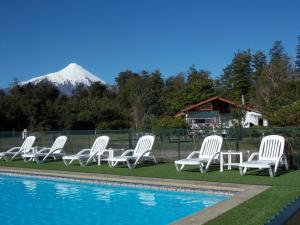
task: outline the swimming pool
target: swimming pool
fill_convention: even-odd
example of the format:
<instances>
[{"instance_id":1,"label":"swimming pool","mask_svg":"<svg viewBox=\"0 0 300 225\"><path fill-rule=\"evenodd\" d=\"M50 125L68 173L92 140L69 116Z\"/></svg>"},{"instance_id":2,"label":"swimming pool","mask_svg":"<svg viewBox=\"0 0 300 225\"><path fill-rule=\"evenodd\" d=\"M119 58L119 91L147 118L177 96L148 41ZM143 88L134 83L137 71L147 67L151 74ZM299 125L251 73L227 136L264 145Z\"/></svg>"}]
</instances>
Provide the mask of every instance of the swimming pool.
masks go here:
<instances>
[{"instance_id":1,"label":"swimming pool","mask_svg":"<svg viewBox=\"0 0 300 225\"><path fill-rule=\"evenodd\" d=\"M182 218L229 198L229 195L209 194L198 192L188 192L161 190L149 188L143 188L119 186L115 185L103 185L70 181L47 179L23 176L9 176L0 174L0 220L2 225L28 225L33 224L46 225L63 224L67 225L92 224L122 224L126 225L149 224L155 225L164 224L168 224Z\"/></svg>"}]
</instances>

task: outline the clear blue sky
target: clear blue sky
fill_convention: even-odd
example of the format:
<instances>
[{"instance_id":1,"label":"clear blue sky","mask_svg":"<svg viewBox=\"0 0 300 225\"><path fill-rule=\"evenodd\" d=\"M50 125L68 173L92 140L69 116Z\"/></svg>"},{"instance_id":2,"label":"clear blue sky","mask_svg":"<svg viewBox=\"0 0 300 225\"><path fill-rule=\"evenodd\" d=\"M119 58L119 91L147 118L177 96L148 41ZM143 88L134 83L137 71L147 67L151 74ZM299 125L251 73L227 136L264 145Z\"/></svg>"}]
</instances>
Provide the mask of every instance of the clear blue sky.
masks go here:
<instances>
[{"instance_id":1,"label":"clear blue sky","mask_svg":"<svg viewBox=\"0 0 300 225\"><path fill-rule=\"evenodd\" d=\"M15 76L20 80L25 80L35 76L59 70L71 62L75 62L81 65L104 80L112 84L119 72L129 69L138 72L144 69L149 70L159 69L165 77L186 70L191 64L195 64L198 69L205 69L210 71L214 77L218 76L226 65L230 63L234 52L249 48L253 51L262 50L267 53L275 40L281 40L287 52L294 58L297 41L297 35L300 35L300 1L294 0L250 0L155 0L109 0L105 1L93 0L0 0L0 87L7 87Z\"/></svg>"}]
</instances>

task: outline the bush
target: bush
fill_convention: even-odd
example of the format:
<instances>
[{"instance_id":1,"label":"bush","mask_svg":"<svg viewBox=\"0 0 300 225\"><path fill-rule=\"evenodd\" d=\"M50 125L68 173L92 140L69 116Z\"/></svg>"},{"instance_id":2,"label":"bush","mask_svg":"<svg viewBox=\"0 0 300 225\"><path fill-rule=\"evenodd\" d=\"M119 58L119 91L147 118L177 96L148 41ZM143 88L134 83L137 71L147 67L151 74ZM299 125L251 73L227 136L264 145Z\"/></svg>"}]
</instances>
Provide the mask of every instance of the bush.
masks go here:
<instances>
[{"instance_id":1,"label":"bush","mask_svg":"<svg viewBox=\"0 0 300 225\"><path fill-rule=\"evenodd\" d=\"M169 128L178 129L183 129L187 128L187 125L184 119L182 118L175 118L170 116L166 116L159 119L154 123L153 128L156 129L171 129Z\"/></svg>"}]
</instances>

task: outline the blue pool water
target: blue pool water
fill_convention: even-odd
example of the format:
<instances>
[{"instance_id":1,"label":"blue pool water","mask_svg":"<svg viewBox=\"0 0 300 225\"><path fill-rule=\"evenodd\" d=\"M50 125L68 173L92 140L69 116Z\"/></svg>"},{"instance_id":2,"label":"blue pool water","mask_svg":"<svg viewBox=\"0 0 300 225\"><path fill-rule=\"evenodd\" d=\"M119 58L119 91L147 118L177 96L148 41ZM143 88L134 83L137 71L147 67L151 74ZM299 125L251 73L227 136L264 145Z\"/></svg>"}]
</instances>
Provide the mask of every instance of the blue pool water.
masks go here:
<instances>
[{"instance_id":1,"label":"blue pool water","mask_svg":"<svg viewBox=\"0 0 300 225\"><path fill-rule=\"evenodd\" d=\"M93 184L49 179L0 175L0 221L1 225L29 225L33 224L44 225L76 225L119 224L126 225L149 224L153 225L168 224L228 198L230 196L187 192L169 191L145 188L139 188Z\"/></svg>"}]
</instances>

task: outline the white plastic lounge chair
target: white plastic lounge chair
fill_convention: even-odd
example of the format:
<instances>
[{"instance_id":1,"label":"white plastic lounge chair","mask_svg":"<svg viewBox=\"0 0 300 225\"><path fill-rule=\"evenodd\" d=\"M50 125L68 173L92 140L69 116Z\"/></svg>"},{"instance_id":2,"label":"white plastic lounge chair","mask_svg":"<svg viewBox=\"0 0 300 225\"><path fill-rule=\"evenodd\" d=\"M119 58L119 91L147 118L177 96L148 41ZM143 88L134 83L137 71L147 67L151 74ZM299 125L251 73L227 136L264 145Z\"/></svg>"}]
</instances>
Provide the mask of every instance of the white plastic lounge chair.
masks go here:
<instances>
[{"instance_id":1,"label":"white plastic lounge chair","mask_svg":"<svg viewBox=\"0 0 300 225\"><path fill-rule=\"evenodd\" d=\"M7 161L9 161L15 159L15 158L20 156L25 153L32 151L32 146L36 138L35 136L30 136L26 138L21 147L14 147L10 149L5 152L1 152L0 155L0 159L3 158Z\"/></svg>"},{"instance_id":2,"label":"white plastic lounge chair","mask_svg":"<svg viewBox=\"0 0 300 225\"><path fill-rule=\"evenodd\" d=\"M96 161L96 157L98 154L103 155L106 150L107 145L109 141L109 137L107 136L99 136L95 141L91 149L84 149L74 155L71 155L63 156L63 160L65 165L67 166L71 164L74 160L79 160L79 162L81 166L85 166L92 160Z\"/></svg>"},{"instance_id":3,"label":"white plastic lounge chair","mask_svg":"<svg viewBox=\"0 0 300 225\"><path fill-rule=\"evenodd\" d=\"M67 137L65 136L60 136L58 137L57 137L53 144L51 148L47 147L44 147L38 151L34 153L26 153L22 154L22 156L25 162L29 161L34 160L39 164L44 163L49 157L53 157L54 159L58 159L65 155L63 148L67 140Z\"/></svg>"},{"instance_id":4,"label":"white plastic lounge chair","mask_svg":"<svg viewBox=\"0 0 300 225\"><path fill-rule=\"evenodd\" d=\"M129 169L130 168L131 169L136 167L139 163L145 160L153 160L156 165L157 161L155 157L152 152L153 145L155 140L155 137L151 135L145 135L140 138L137 143L135 149L131 149L127 150L120 156L109 158L105 160L107 160L110 167L114 167L120 162L126 162ZM129 161L134 161L134 163L133 164Z\"/></svg>"},{"instance_id":5,"label":"white plastic lounge chair","mask_svg":"<svg viewBox=\"0 0 300 225\"><path fill-rule=\"evenodd\" d=\"M201 147L200 151L194 151L185 159L183 159L175 161L175 166L177 171L179 172L183 169L185 165L198 165L201 173L206 173L208 170L212 162L220 160L219 159L219 155L221 150L223 139L221 136L216 135L212 135L205 138L201 146ZM180 169L179 165L181 165ZM198 157L194 157L197 156L198 154Z\"/></svg>"},{"instance_id":6,"label":"white plastic lounge chair","mask_svg":"<svg viewBox=\"0 0 300 225\"><path fill-rule=\"evenodd\" d=\"M276 176L277 170L279 165L283 164L285 167L287 171L288 169L288 165L286 156L284 153L284 145L285 141L283 137L278 135L270 135L264 137L261 142L259 151L260 152L252 153L247 162L242 163L239 165L240 173L241 175L245 175L247 171L248 168L269 169L270 178ZM254 160L255 157L258 157L258 159Z\"/></svg>"}]
</instances>

